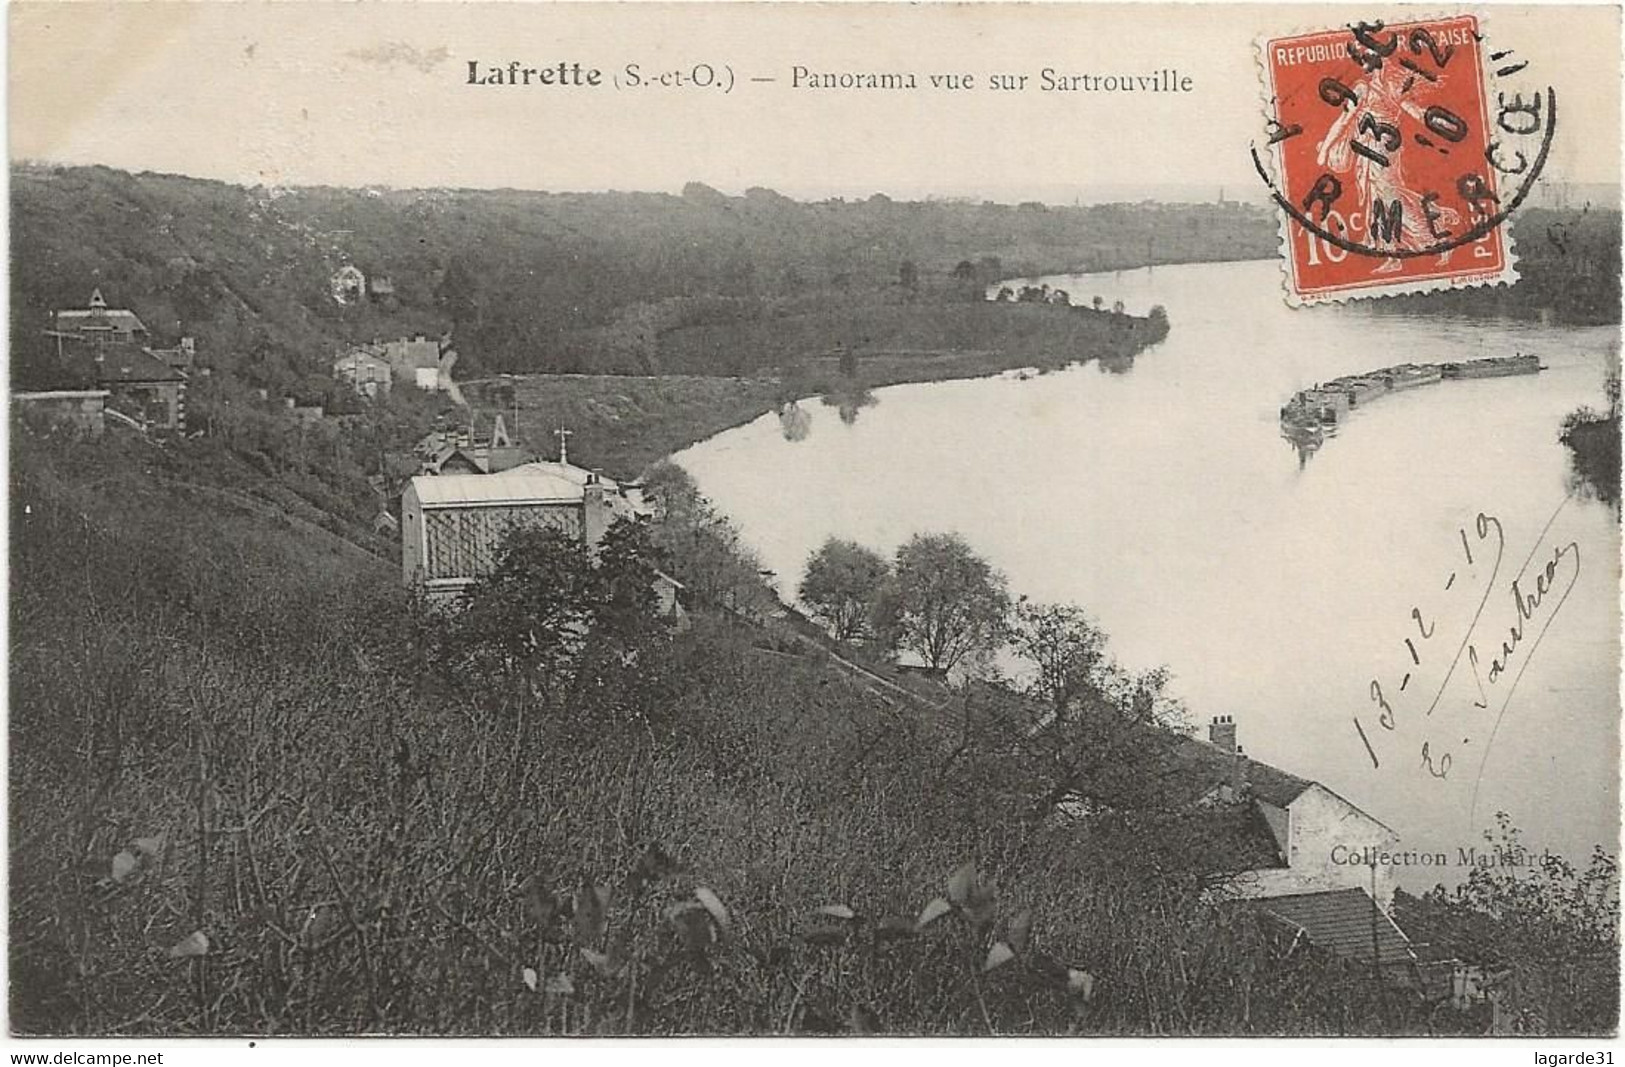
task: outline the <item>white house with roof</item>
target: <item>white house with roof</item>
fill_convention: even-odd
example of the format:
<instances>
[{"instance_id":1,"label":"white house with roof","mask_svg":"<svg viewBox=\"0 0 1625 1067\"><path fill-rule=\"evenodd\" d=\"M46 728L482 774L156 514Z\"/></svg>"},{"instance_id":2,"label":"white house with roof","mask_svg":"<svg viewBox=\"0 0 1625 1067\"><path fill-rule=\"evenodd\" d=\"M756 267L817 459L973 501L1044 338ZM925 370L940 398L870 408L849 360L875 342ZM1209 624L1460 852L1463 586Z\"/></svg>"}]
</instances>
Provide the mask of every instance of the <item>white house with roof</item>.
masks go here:
<instances>
[{"instance_id":1,"label":"white house with roof","mask_svg":"<svg viewBox=\"0 0 1625 1067\"><path fill-rule=\"evenodd\" d=\"M1216 716L1209 726L1209 746L1234 765L1226 779L1211 786L1201 800L1202 804L1233 803L1250 804L1269 831L1280 865L1248 871L1234 880L1235 895L1253 898L1357 888L1372 894L1385 911L1391 904L1395 887L1390 864L1377 864L1375 871L1360 858L1393 850L1400 840L1393 830L1322 784L1296 776L1248 758L1238 743L1233 716Z\"/></svg>"},{"instance_id":2,"label":"white house with roof","mask_svg":"<svg viewBox=\"0 0 1625 1067\"><path fill-rule=\"evenodd\" d=\"M433 599L454 599L496 567L504 536L517 526L548 526L560 531L594 552L614 520L649 515L639 487L620 484L598 473L563 462L537 461L494 474L422 475L412 478L401 498L402 574L405 585L421 588ZM680 619L683 613L676 597L682 585L662 574L656 588L659 610L665 617Z\"/></svg>"},{"instance_id":3,"label":"white house with roof","mask_svg":"<svg viewBox=\"0 0 1625 1067\"><path fill-rule=\"evenodd\" d=\"M1396 848L1399 836L1380 821L1320 783L1304 779L1248 757L1237 742L1237 728L1232 716L1220 715L1210 722L1208 743L1185 737L1176 742L1179 761L1199 770L1199 806L1245 812L1275 861L1235 874L1221 890L1222 897L1254 909L1311 943L1344 958L1406 973L1417 961L1407 937L1392 917L1395 888L1392 864L1364 862Z\"/></svg>"}]
</instances>

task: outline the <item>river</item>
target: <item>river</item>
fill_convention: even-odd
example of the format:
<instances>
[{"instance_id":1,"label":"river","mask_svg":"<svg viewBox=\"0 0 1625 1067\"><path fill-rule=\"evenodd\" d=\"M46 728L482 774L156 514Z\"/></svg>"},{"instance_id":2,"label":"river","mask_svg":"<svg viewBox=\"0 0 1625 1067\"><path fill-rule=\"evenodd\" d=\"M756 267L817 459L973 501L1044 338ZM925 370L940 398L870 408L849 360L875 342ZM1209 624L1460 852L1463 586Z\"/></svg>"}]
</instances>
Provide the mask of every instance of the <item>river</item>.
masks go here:
<instances>
[{"instance_id":1,"label":"river","mask_svg":"<svg viewBox=\"0 0 1625 1067\"><path fill-rule=\"evenodd\" d=\"M1506 810L1529 845L1583 861L1595 843L1615 852L1619 829L1619 528L1608 506L1569 493L1568 454L1557 438L1563 415L1582 405L1602 406L1605 375L1617 355L1617 330L1373 314L1359 303L1294 310L1283 304L1277 263L1241 262L1038 279L1086 301L1097 295L1139 314L1160 303L1173 325L1168 339L1113 372L1093 362L1055 373L888 387L853 419L810 399L790 421L771 414L676 455L793 595L808 554L832 534L889 553L916 531L957 531L1008 575L1014 592L1081 605L1107 630L1115 657L1133 669L1167 664L1201 734L1212 715L1232 715L1248 755L1324 784L1396 830L1406 850L1449 856L1450 865L1399 869L1399 883L1415 890L1466 875L1455 861ZM1325 379L1397 363L1472 359L1533 352L1548 369L1535 376L1441 383L1383 397L1357 411L1311 455L1281 437L1277 410L1295 391Z\"/></svg>"}]
</instances>

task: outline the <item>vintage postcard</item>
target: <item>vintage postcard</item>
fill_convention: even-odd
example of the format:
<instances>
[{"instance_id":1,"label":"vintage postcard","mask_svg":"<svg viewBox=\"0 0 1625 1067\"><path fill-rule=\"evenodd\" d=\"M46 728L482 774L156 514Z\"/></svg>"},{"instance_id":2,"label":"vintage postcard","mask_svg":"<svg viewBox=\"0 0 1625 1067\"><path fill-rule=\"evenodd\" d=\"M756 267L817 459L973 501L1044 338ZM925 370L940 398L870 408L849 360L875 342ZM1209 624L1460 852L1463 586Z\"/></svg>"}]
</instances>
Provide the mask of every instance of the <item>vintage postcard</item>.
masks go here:
<instances>
[{"instance_id":1,"label":"vintage postcard","mask_svg":"<svg viewBox=\"0 0 1625 1067\"><path fill-rule=\"evenodd\" d=\"M217 1050L227 1059L309 1054L278 1038L965 1037L1613 1037L1619 1024L1621 25L1617 6L757 3L90 3L8 7L10 516L8 1039L19 1052ZM441 1053L394 1040L319 1049L378 1058ZM1540 1054L1612 1056L1611 1043L1551 1040ZM514 1042L479 1055L552 1055Z\"/></svg>"}]
</instances>

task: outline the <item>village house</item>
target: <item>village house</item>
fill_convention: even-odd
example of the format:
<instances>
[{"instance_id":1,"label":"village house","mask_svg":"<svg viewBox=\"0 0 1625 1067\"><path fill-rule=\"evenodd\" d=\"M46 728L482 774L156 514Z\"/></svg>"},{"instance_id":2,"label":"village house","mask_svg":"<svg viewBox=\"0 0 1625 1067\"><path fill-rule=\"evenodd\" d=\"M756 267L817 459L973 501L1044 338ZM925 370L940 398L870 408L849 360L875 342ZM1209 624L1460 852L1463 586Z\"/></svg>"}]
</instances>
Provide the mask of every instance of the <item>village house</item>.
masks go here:
<instances>
[{"instance_id":1,"label":"village house","mask_svg":"<svg viewBox=\"0 0 1625 1067\"><path fill-rule=\"evenodd\" d=\"M1348 859L1392 850L1399 840L1393 830L1327 787L1249 758L1237 741L1237 726L1231 715L1213 717L1207 743L1183 736L1172 742L1176 760L1206 786L1197 800L1198 807L1238 810L1248 818L1271 860L1233 876L1223 894L1256 910L1315 945L1340 956L1391 968L1415 967L1408 939L1392 918L1395 884L1391 865L1352 863Z\"/></svg>"},{"instance_id":2,"label":"village house","mask_svg":"<svg viewBox=\"0 0 1625 1067\"><path fill-rule=\"evenodd\" d=\"M384 383L376 392L387 391L389 384L398 381L408 382L424 390L454 392L452 371L458 356L445 340L418 336L385 342L377 341L351 347L334 360L334 375L351 381L359 391L365 391L362 386L367 380ZM380 362L388 367L388 379L381 377ZM361 375L363 368L370 377Z\"/></svg>"},{"instance_id":3,"label":"village house","mask_svg":"<svg viewBox=\"0 0 1625 1067\"><path fill-rule=\"evenodd\" d=\"M476 580L494 571L505 535L517 526L552 526L594 553L614 521L648 515L639 486L620 484L598 473L572 465L562 456L560 462L535 461L498 474L419 475L411 480L401 498L402 577L407 587L420 588L432 599L445 601L461 596ZM660 615L677 621L684 614L676 598L681 584L662 574L655 588Z\"/></svg>"},{"instance_id":4,"label":"village house","mask_svg":"<svg viewBox=\"0 0 1625 1067\"><path fill-rule=\"evenodd\" d=\"M62 370L67 380L85 383L108 393L106 408L151 429L184 431L186 375L138 345L99 341L89 345L80 344L64 349L61 356Z\"/></svg>"},{"instance_id":5,"label":"village house","mask_svg":"<svg viewBox=\"0 0 1625 1067\"><path fill-rule=\"evenodd\" d=\"M333 365L333 377L349 382L359 396L377 397L389 393L392 377L391 363L381 355L362 347L358 347L342 354L335 359Z\"/></svg>"},{"instance_id":6,"label":"village house","mask_svg":"<svg viewBox=\"0 0 1625 1067\"><path fill-rule=\"evenodd\" d=\"M150 336L147 328L133 312L126 309L109 309L99 288L93 290L87 307L83 309L70 309L58 311L53 314L52 332L67 339L94 344L111 343L144 345Z\"/></svg>"},{"instance_id":7,"label":"village house","mask_svg":"<svg viewBox=\"0 0 1625 1067\"><path fill-rule=\"evenodd\" d=\"M26 420L47 429L63 428L75 432L98 436L104 432L105 426L104 412L109 392L105 390L63 389L65 390L15 391L11 393L12 402Z\"/></svg>"},{"instance_id":8,"label":"village house","mask_svg":"<svg viewBox=\"0 0 1625 1067\"><path fill-rule=\"evenodd\" d=\"M437 340L420 335L410 339L403 338L383 344L383 357L388 360L395 375L412 382L420 388L431 391L448 391L451 380L451 371L456 359L456 353Z\"/></svg>"},{"instance_id":9,"label":"village house","mask_svg":"<svg viewBox=\"0 0 1625 1067\"><path fill-rule=\"evenodd\" d=\"M1325 786L1248 757L1238 742L1235 718L1224 714L1211 719L1207 741L1151 725L1127 725L1113 743L1149 762L1122 768L1123 777L1100 776L1085 794L1072 794L1058 806L1062 818L1085 819L1116 808L1150 774L1168 791L1168 797L1201 821L1206 833L1223 833L1232 866L1211 892L1216 902L1253 911L1300 939L1342 958L1378 966L1414 981L1416 960L1409 941L1392 916L1395 888L1392 866L1349 861L1393 849L1399 838L1390 828ZM1034 712L1041 717L1033 736L1052 727L1046 712Z\"/></svg>"},{"instance_id":10,"label":"village house","mask_svg":"<svg viewBox=\"0 0 1625 1067\"><path fill-rule=\"evenodd\" d=\"M495 474L514 468L535 458L525 449L515 444L509 435L502 414L496 414L490 434L481 434L473 426L432 432L416 443L415 452L421 474Z\"/></svg>"},{"instance_id":11,"label":"village house","mask_svg":"<svg viewBox=\"0 0 1625 1067\"><path fill-rule=\"evenodd\" d=\"M351 304L361 300L366 291L367 276L357 267L352 264L346 264L333 273L330 279L330 292L336 302L342 304Z\"/></svg>"}]
</instances>

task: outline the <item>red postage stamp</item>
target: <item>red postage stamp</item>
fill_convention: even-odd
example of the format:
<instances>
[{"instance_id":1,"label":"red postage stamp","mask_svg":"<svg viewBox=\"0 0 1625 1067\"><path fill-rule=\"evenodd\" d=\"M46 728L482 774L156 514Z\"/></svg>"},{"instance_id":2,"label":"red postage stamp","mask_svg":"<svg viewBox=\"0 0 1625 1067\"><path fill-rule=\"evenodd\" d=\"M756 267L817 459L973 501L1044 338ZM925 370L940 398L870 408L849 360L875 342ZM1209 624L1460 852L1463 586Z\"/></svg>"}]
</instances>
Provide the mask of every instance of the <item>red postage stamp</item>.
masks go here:
<instances>
[{"instance_id":1,"label":"red postage stamp","mask_svg":"<svg viewBox=\"0 0 1625 1067\"><path fill-rule=\"evenodd\" d=\"M1254 148L1254 159L1282 214L1282 248L1289 301L1298 304L1517 281L1516 262L1506 223L1541 171L1554 127L1555 97L1503 83L1527 72L1514 53L1486 49L1477 16L1459 15L1392 24L1374 22L1262 40L1260 59L1266 92L1267 149Z\"/></svg>"}]
</instances>

